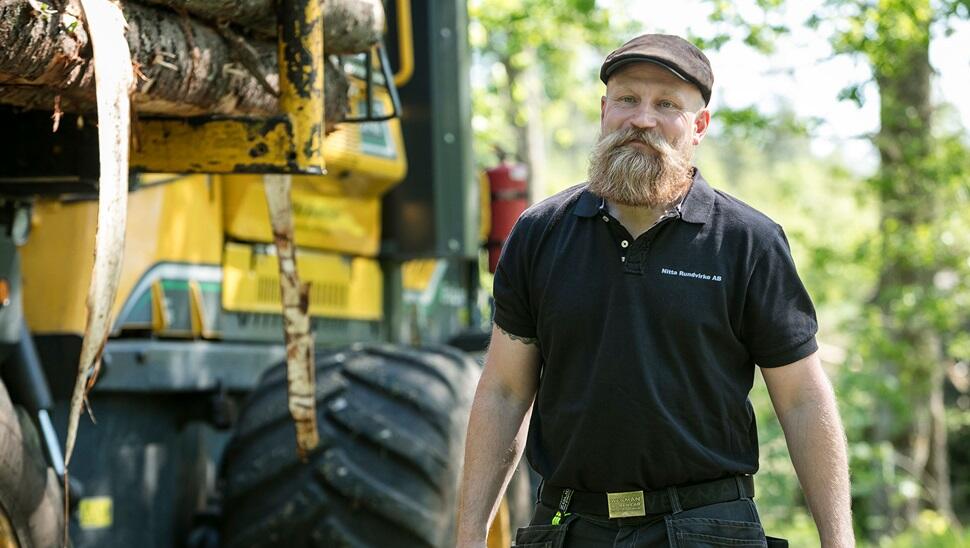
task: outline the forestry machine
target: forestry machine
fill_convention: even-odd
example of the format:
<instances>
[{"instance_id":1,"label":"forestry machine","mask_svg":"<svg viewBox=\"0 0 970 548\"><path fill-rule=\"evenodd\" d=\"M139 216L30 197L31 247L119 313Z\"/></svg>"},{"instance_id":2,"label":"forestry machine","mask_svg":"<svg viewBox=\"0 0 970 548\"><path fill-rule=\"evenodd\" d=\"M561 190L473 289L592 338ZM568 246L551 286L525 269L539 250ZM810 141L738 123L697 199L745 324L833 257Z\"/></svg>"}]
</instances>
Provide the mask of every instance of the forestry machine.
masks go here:
<instances>
[{"instance_id":1,"label":"forestry machine","mask_svg":"<svg viewBox=\"0 0 970 548\"><path fill-rule=\"evenodd\" d=\"M479 368L473 356L485 346L489 304L478 283L482 243L489 233L487 184L472 168L466 1L351 0L0 0L0 542L0 546L157 547L446 546L453 543L457 490L467 416ZM522 503L504 503L490 542L506 546L509 523L522 514Z\"/></svg>"}]
</instances>

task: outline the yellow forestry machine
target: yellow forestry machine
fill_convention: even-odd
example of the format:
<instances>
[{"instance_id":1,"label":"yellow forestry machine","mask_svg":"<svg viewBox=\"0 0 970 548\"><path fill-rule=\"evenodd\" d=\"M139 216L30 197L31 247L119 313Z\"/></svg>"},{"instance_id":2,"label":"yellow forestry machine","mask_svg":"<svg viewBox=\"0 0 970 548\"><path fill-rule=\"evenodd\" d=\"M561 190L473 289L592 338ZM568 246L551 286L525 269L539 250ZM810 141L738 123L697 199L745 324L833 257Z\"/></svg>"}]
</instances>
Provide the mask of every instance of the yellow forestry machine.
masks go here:
<instances>
[{"instance_id":1,"label":"yellow forestry machine","mask_svg":"<svg viewBox=\"0 0 970 548\"><path fill-rule=\"evenodd\" d=\"M139 0L0 0L0 547L155 547L435 547L452 545L464 429L479 369L472 356L486 344L487 302L479 287L479 255L489 215L472 162L465 2L389 0ZM508 527L528 513L528 479L521 478L490 539L493 546L508 545Z\"/></svg>"}]
</instances>

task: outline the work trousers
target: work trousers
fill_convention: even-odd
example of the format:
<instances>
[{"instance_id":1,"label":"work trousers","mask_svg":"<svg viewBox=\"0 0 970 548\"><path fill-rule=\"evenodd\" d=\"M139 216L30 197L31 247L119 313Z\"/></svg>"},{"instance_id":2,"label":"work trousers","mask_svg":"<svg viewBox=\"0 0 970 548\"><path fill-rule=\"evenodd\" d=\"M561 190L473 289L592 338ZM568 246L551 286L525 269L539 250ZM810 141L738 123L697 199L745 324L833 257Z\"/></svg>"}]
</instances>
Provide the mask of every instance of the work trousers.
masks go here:
<instances>
[{"instance_id":1,"label":"work trousers","mask_svg":"<svg viewBox=\"0 0 970 548\"><path fill-rule=\"evenodd\" d=\"M561 519L558 525L551 525L556 510L541 503L537 504L530 526L518 530L514 547L519 548L703 548L724 546L743 547L787 546L786 542L776 539L768 540L764 533L755 504L751 499L743 498L668 514L650 515L634 518L609 519L605 517L572 513Z\"/></svg>"}]
</instances>

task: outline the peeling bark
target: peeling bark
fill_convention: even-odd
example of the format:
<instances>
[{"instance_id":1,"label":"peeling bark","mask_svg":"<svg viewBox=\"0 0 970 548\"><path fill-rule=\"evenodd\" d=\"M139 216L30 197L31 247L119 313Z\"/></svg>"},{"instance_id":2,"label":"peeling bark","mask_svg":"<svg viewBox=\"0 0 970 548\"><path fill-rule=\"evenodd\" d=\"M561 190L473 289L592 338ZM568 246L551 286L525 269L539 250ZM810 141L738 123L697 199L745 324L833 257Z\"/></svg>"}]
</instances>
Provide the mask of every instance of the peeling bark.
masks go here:
<instances>
[{"instance_id":1,"label":"peeling bark","mask_svg":"<svg viewBox=\"0 0 970 548\"><path fill-rule=\"evenodd\" d=\"M267 116L279 113L277 97L268 91L247 65L255 64L269 86L278 87L277 46L273 41L249 41L252 54L243 59L239 48L230 47L220 33L198 21L163 10L129 3L123 7L128 24L127 39L138 81L132 99L138 113L189 116L213 114ZM57 96L63 112L92 111L95 104L94 76L90 39L83 26L74 22L83 19L78 0L67 0L59 12L47 18L34 11L25 0L0 0L0 75L0 102L34 109L51 110ZM326 66L326 96L328 129L342 120L346 112L348 82L341 70L332 62Z\"/></svg>"},{"instance_id":2,"label":"peeling bark","mask_svg":"<svg viewBox=\"0 0 970 548\"><path fill-rule=\"evenodd\" d=\"M120 10L107 0L81 0L93 43L93 64L97 74L98 125L100 166L98 220L95 247L95 260L87 299L88 317L82 344L77 378L71 400L64 462L67 467L72 456L82 404L97 378L102 354L111 326L111 309L115 300L122 264L127 207L128 162L130 113L129 94L133 79L130 54L125 39L125 20Z\"/></svg>"},{"instance_id":3,"label":"peeling bark","mask_svg":"<svg viewBox=\"0 0 970 548\"><path fill-rule=\"evenodd\" d=\"M381 38L385 24L385 16L381 0L327 0L323 3L324 11L324 42L326 52L334 54L365 52ZM276 36L276 19L273 0L144 0L145 2L168 6L179 11L184 11L200 18L212 21L228 21L265 36Z\"/></svg>"},{"instance_id":4,"label":"peeling bark","mask_svg":"<svg viewBox=\"0 0 970 548\"><path fill-rule=\"evenodd\" d=\"M283 306L283 318L287 356L287 372L289 409L295 423L297 450L301 459L305 460L308 453L318 446L319 438L316 421L315 376L313 346L308 309L309 284L300 282L297 272L290 191L293 177L287 175L264 175L264 186L279 265L281 298Z\"/></svg>"}]
</instances>

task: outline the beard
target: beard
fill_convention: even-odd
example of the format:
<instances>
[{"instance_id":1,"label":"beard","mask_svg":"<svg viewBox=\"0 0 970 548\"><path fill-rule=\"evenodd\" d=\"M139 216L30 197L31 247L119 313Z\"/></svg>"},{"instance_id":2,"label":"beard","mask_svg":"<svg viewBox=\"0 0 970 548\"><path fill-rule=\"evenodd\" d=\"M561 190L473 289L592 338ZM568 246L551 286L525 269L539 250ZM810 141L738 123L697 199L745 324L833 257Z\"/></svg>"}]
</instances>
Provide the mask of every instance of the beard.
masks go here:
<instances>
[{"instance_id":1,"label":"beard","mask_svg":"<svg viewBox=\"0 0 970 548\"><path fill-rule=\"evenodd\" d=\"M588 173L589 188L594 194L621 205L643 207L667 207L683 194L692 181L692 167L693 147L687 135L673 143L669 143L656 132L635 128L629 128L601 135L590 153ZM652 149L653 154L627 144L637 142L645 144Z\"/></svg>"}]
</instances>

